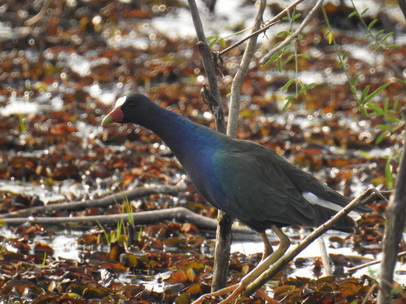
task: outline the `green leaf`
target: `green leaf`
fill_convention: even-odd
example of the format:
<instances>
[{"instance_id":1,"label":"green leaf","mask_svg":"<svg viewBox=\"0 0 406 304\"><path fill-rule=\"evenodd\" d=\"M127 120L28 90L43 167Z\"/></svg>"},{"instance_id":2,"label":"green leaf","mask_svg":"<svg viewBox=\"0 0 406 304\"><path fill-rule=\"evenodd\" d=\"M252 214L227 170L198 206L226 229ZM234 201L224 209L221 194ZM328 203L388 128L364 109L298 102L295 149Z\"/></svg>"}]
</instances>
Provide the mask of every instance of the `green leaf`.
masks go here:
<instances>
[{"instance_id":1,"label":"green leaf","mask_svg":"<svg viewBox=\"0 0 406 304\"><path fill-rule=\"evenodd\" d=\"M360 14L360 16L362 16L370 9L368 8L364 9Z\"/></svg>"},{"instance_id":2,"label":"green leaf","mask_svg":"<svg viewBox=\"0 0 406 304\"><path fill-rule=\"evenodd\" d=\"M366 105L371 109L379 116L384 116L385 113L383 109L378 105L374 103L370 102L369 101Z\"/></svg>"},{"instance_id":3,"label":"green leaf","mask_svg":"<svg viewBox=\"0 0 406 304\"><path fill-rule=\"evenodd\" d=\"M375 142L377 143L375 144L380 144L386 137L389 133L389 131L385 131L379 135Z\"/></svg>"},{"instance_id":4,"label":"green leaf","mask_svg":"<svg viewBox=\"0 0 406 304\"><path fill-rule=\"evenodd\" d=\"M365 103L369 102L369 101L377 95L384 90L389 86L391 85L391 83L387 83L381 86L365 98L363 101Z\"/></svg>"},{"instance_id":5,"label":"green leaf","mask_svg":"<svg viewBox=\"0 0 406 304\"><path fill-rule=\"evenodd\" d=\"M316 84L317 83L310 83L299 90L297 95L299 95L305 93L309 90L313 88Z\"/></svg>"},{"instance_id":6,"label":"green leaf","mask_svg":"<svg viewBox=\"0 0 406 304\"><path fill-rule=\"evenodd\" d=\"M357 15L357 12L355 11L351 13L348 15L348 18L351 18Z\"/></svg>"},{"instance_id":7,"label":"green leaf","mask_svg":"<svg viewBox=\"0 0 406 304\"><path fill-rule=\"evenodd\" d=\"M369 29L371 29L379 20L380 19L375 19L369 23L368 28Z\"/></svg>"},{"instance_id":8,"label":"green leaf","mask_svg":"<svg viewBox=\"0 0 406 304\"><path fill-rule=\"evenodd\" d=\"M380 124L375 126L376 129L385 130L391 130L392 128L392 126L383 124Z\"/></svg>"},{"instance_id":9,"label":"green leaf","mask_svg":"<svg viewBox=\"0 0 406 304\"><path fill-rule=\"evenodd\" d=\"M287 54L294 45L293 44L289 44L282 49L284 50L281 50L283 55Z\"/></svg>"},{"instance_id":10,"label":"green leaf","mask_svg":"<svg viewBox=\"0 0 406 304\"><path fill-rule=\"evenodd\" d=\"M377 38L385 32L385 30L383 29L379 31L375 34L375 39L379 39Z\"/></svg>"},{"instance_id":11,"label":"green leaf","mask_svg":"<svg viewBox=\"0 0 406 304\"><path fill-rule=\"evenodd\" d=\"M281 32L277 33L277 36L282 35L287 35L290 33L287 31L279 31Z\"/></svg>"},{"instance_id":12,"label":"green leaf","mask_svg":"<svg viewBox=\"0 0 406 304\"><path fill-rule=\"evenodd\" d=\"M208 44L208 45L210 49L214 44L219 43L219 45L223 48L227 47L226 46L225 39L219 36L209 36L205 38L207 39L205 40L210 41Z\"/></svg>"},{"instance_id":13,"label":"green leaf","mask_svg":"<svg viewBox=\"0 0 406 304\"><path fill-rule=\"evenodd\" d=\"M219 36L218 42L222 48L226 48L226 43L224 39L220 37Z\"/></svg>"},{"instance_id":14,"label":"green leaf","mask_svg":"<svg viewBox=\"0 0 406 304\"><path fill-rule=\"evenodd\" d=\"M379 46L373 51L377 52L381 51L385 48L381 45Z\"/></svg>"},{"instance_id":15,"label":"green leaf","mask_svg":"<svg viewBox=\"0 0 406 304\"><path fill-rule=\"evenodd\" d=\"M315 87L316 85L316 83L311 83L305 86L307 89L308 90L309 90Z\"/></svg>"},{"instance_id":16,"label":"green leaf","mask_svg":"<svg viewBox=\"0 0 406 304\"><path fill-rule=\"evenodd\" d=\"M209 36L205 38L207 39L205 40L214 40L218 39L218 36Z\"/></svg>"},{"instance_id":17,"label":"green leaf","mask_svg":"<svg viewBox=\"0 0 406 304\"><path fill-rule=\"evenodd\" d=\"M342 55L342 59L343 61L349 56L349 52L347 51L345 51Z\"/></svg>"},{"instance_id":18,"label":"green leaf","mask_svg":"<svg viewBox=\"0 0 406 304\"><path fill-rule=\"evenodd\" d=\"M295 56L295 54L292 54L286 58L283 64L285 65L291 61Z\"/></svg>"},{"instance_id":19,"label":"green leaf","mask_svg":"<svg viewBox=\"0 0 406 304\"><path fill-rule=\"evenodd\" d=\"M283 68L282 70L282 62L280 57L278 57L277 62L277 70L280 72L282 72Z\"/></svg>"},{"instance_id":20,"label":"green leaf","mask_svg":"<svg viewBox=\"0 0 406 304\"><path fill-rule=\"evenodd\" d=\"M380 40L380 43L384 43L388 38L394 34L395 33L391 32L387 34Z\"/></svg>"},{"instance_id":21,"label":"green leaf","mask_svg":"<svg viewBox=\"0 0 406 304\"><path fill-rule=\"evenodd\" d=\"M297 14L293 16L292 21L294 21L302 16L302 14L301 13L297 13Z\"/></svg>"},{"instance_id":22,"label":"green leaf","mask_svg":"<svg viewBox=\"0 0 406 304\"><path fill-rule=\"evenodd\" d=\"M311 59L311 56L307 54L299 54L296 56L307 59Z\"/></svg>"},{"instance_id":23,"label":"green leaf","mask_svg":"<svg viewBox=\"0 0 406 304\"><path fill-rule=\"evenodd\" d=\"M387 45L386 48L399 48L402 46L400 45Z\"/></svg>"},{"instance_id":24,"label":"green leaf","mask_svg":"<svg viewBox=\"0 0 406 304\"><path fill-rule=\"evenodd\" d=\"M399 103L399 99L395 99L393 107L393 110L396 111L398 110Z\"/></svg>"},{"instance_id":25,"label":"green leaf","mask_svg":"<svg viewBox=\"0 0 406 304\"><path fill-rule=\"evenodd\" d=\"M393 188L393 179L391 165L389 160L387 160L385 167L385 171L386 185L388 190L394 189Z\"/></svg>"},{"instance_id":26,"label":"green leaf","mask_svg":"<svg viewBox=\"0 0 406 304\"><path fill-rule=\"evenodd\" d=\"M389 108L389 100L387 97L384 101L384 110L385 114L388 112Z\"/></svg>"},{"instance_id":27,"label":"green leaf","mask_svg":"<svg viewBox=\"0 0 406 304\"><path fill-rule=\"evenodd\" d=\"M355 86L357 84L359 77L359 75L355 75L351 80L351 85Z\"/></svg>"},{"instance_id":28,"label":"green leaf","mask_svg":"<svg viewBox=\"0 0 406 304\"><path fill-rule=\"evenodd\" d=\"M137 234L137 240L140 241L142 240L143 230L141 225L140 228Z\"/></svg>"},{"instance_id":29,"label":"green leaf","mask_svg":"<svg viewBox=\"0 0 406 304\"><path fill-rule=\"evenodd\" d=\"M365 99L370 89L370 85L367 85L364 89L361 95L361 100L362 104L365 104L366 103Z\"/></svg>"},{"instance_id":30,"label":"green leaf","mask_svg":"<svg viewBox=\"0 0 406 304\"><path fill-rule=\"evenodd\" d=\"M211 48L216 44L217 40L217 39L218 38L214 39L208 44L209 48Z\"/></svg>"},{"instance_id":31,"label":"green leaf","mask_svg":"<svg viewBox=\"0 0 406 304\"><path fill-rule=\"evenodd\" d=\"M268 66L278 59L281 53L281 51L279 51L277 52L271 56L271 57L264 65L264 66Z\"/></svg>"},{"instance_id":32,"label":"green leaf","mask_svg":"<svg viewBox=\"0 0 406 304\"><path fill-rule=\"evenodd\" d=\"M357 89L355 85L351 85L350 83L350 88L352 93L354 96L354 97L357 101L358 103L359 101L358 95L357 93Z\"/></svg>"},{"instance_id":33,"label":"green leaf","mask_svg":"<svg viewBox=\"0 0 406 304\"><path fill-rule=\"evenodd\" d=\"M362 115L367 116L368 116L368 112L366 111L365 107L361 106L360 110L362 114Z\"/></svg>"},{"instance_id":34,"label":"green leaf","mask_svg":"<svg viewBox=\"0 0 406 304\"><path fill-rule=\"evenodd\" d=\"M295 83L296 80L294 79L292 79L288 81L281 89L282 92L287 91L288 88L294 83Z\"/></svg>"},{"instance_id":35,"label":"green leaf","mask_svg":"<svg viewBox=\"0 0 406 304\"><path fill-rule=\"evenodd\" d=\"M293 101L295 98L295 97L291 95L286 98L287 100L287 101L284 106L282 110L282 111L286 111L287 109Z\"/></svg>"},{"instance_id":36,"label":"green leaf","mask_svg":"<svg viewBox=\"0 0 406 304\"><path fill-rule=\"evenodd\" d=\"M400 122L400 120L398 118L389 116L385 118L391 123L396 124Z\"/></svg>"},{"instance_id":37,"label":"green leaf","mask_svg":"<svg viewBox=\"0 0 406 304\"><path fill-rule=\"evenodd\" d=\"M328 36L328 42L329 44L333 44L334 42L334 36L332 32L330 32Z\"/></svg>"},{"instance_id":38,"label":"green leaf","mask_svg":"<svg viewBox=\"0 0 406 304\"><path fill-rule=\"evenodd\" d=\"M404 85L406 85L406 80L404 80L399 78L395 79L400 83ZM403 71L406 72L406 70Z\"/></svg>"}]
</instances>

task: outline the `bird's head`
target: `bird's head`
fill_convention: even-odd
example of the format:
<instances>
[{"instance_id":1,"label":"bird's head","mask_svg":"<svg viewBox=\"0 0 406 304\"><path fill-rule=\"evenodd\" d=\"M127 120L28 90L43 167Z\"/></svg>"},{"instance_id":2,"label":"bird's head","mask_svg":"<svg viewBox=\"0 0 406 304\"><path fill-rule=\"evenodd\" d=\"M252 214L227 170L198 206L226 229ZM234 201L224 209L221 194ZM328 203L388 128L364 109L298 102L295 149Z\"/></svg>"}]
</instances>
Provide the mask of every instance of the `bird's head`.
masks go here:
<instances>
[{"instance_id":1,"label":"bird's head","mask_svg":"<svg viewBox=\"0 0 406 304\"><path fill-rule=\"evenodd\" d=\"M114 109L106 116L104 118L101 124L102 126L106 126L115 123L132 123L141 124L148 116L153 107L156 106L149 98L144 95L140 93L132 93L118 99L115 104Z\"/></svg>"}]
</instances>

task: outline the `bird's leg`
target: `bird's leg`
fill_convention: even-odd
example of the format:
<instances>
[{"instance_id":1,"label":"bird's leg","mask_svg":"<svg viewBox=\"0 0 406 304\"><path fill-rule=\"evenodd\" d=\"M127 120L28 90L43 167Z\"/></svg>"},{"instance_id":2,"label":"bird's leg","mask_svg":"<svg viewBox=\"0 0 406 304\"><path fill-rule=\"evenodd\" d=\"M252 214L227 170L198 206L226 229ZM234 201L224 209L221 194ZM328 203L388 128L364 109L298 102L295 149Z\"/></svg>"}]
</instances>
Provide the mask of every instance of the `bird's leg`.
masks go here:
<instances>
[{"instance_id":1,"label":"bird's leg","mask_svg":"<svg viewBox=\"0 0 406 304\"><path fill-rule=\"evenodd\" d=\"M326 276L331 276L332 274L332 273L330 265L330 258L327 251L326 245L322 236L321 236L317 238L317 240L319 245L321 257L321 259L325 272Z\"/></svg>"},{"instance_id":2,"label":"bird's leg","mask_svg":"<svg viewBox=\"0 0 406 304\"><path fill-rule=\"evenodd\" d=\"M238 297L240 297L245 288L261 275L268 267L282 257L285 252L286 252L290 245L290 240L277 226L273 225L272 229L277 235L280 239L280 244L276 251L269 256L265 259L261 261L257 267L255 268L248 274L242 279L230 296L220 303L221 304L233 303Z\"/></svg>"},{"instance_id":3,"label":"bird's leg","mask_svg":"<svg viewBox=\"0 0 406 304\"><path fill-rule=\"evenodd\" d=\"M265 232L266 231L262 232L261 231L260 235L264 244L264 250L263 254L262 259L263 260L273 253L273 248Z\"/></svg>"},{"instance_id":4,"label":"bird's leg","mask_svg":"<svg viewBox=\"0 0 406 304\"><path fill-rule=\"evenodd\" d=\"M212 293L207 294L203 295L198 299L193 304L201 303L205 298L213 296L220 296L230 292L232 292L230 296L221 302L219 304L224 304L233 303L242 293L246 287L250 284L264 272L267 268L281 257L287 250L290 245L290 240L277 226L273 225L272 229L277 235L280 239L280 244L276 251L260 262L251 272L244 276L240 283L230 286Z\"/></svg>"},{"instance_id":5,"label":"bird's leg","mask_svg":"<svg viewBox=\"0 0 406 304\"><path fill-rule=\"evenodd\" d=\"M256 290L261 286L257 286L256 281L270 266L272 264L279 260L285 253L289 247L291 243L289 239L277 226L273 225L272 229L277 235L280 239L280 244L276 251L270 256L260 263L252 272L256 272L254 277L246 285L239 295L240 298L244 290ZM243 280L246 278L244 276Z\"/></svg>"}]
</instances>

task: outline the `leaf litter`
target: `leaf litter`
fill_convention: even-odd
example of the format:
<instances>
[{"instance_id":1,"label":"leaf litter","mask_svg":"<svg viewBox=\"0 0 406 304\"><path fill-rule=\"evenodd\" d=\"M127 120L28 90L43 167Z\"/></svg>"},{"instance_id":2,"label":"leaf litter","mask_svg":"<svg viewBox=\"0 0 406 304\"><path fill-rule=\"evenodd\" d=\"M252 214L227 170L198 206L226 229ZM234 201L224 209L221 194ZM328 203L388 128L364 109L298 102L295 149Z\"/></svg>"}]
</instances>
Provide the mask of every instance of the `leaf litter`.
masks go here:
<instances>
[{"instance_id":1,"label":"leaf litter","mask_svg":"<svg viewBox=\"0 0 406 304\"><path fill-rule=\"evenodd\" d=\"M131 211L136 212L184 206L200 214L214 218L217 212L199 196L177 162L154 134L137 126L113 126L107 129L99 127L102 116L110 110L112 101L128 89L142 89L161 104L199 123L213 126L213 121L199 95L203 68L194 40L171 37L154 29L147 20L173 13L173 5L151 5L141 9L119 1L108 4L89 3L65 10L34 25L29 34L1 41L0 67L1 71L0 168L0 209L2 213L65 201L97 198L109 193L145 185L185 183L187 189L176 196L157 194L131 201ZM186 303L209 291L213 264L212 255L212 233L203 232L193 224L170 222L160 224L112 226L68 224L62 228L82 231L75 239L78 247L78 258L72 259L57 256L48 238L60 234L61 227L26 224L3 228L0 256L0 301L19 303ZM317 73L333 69L300 103L292 103L290 111L280 113L283 94L277 91L290 77L284 73L272 75L257 63L244 82L239 137L253 140L275 150L300 166L307 168L331 186L350 197L358 193L354 185L385 184L385 167L392 147L402 146L402 134L399 129L376 145L375 140L382 134L375 126L386 123L382 117L361 117L349 88L338 81L335 55L324 45L320 47L322 32L306 33L300 52L320 50L324 60L301 61L303 69ZM279 301L286 303L328 303L361 301L367 296L367 303L375 303L376 294L374 274L353 278L345 274L345 268L360 263L361 259L339 255L332 256L336 271L334 277L324 277L318 258L297 259L265 288ZM330 237L330 247L351 247L361 255L378 255L381 251L386 202L373 203L374 213L363 215L354 234ZM235 283L261 260L260 254L247 255L235 252L230 261L230 284ZM367 62L349 62L350 68L366 70L364 84L376 88L381 81L389 77L391 66L384 61L378 70L373 71ZM111 214L123 212L124 207L113 205L107 208L93 208L71 211L60 210L41 215L53 216ZM229 77L238 65L237 50L226 58L225 76L219 85L224 96L230 89ZM10 9L12 30L18 31L23 20L20 13L27 9L17 4ZM3 187L6 182L38 188L35 194ZM405 303L406 293L403 285L398 284L393 294L394 303ZM404 66L402 49L385 50L398 66ZM392 85L387 98L396 98L403 95L403 86ZM310 268L309 277L293 277L295 268ZM355 44L366 42L343 34L339 38ZM261 299L252 297L245 303L261 303ZM33 13L40 10L36 3L29 3ZM376 154L367 152L377 148L384 153ZM47 200L39 192L48 194Z\"/></svg>"}]
</instances>

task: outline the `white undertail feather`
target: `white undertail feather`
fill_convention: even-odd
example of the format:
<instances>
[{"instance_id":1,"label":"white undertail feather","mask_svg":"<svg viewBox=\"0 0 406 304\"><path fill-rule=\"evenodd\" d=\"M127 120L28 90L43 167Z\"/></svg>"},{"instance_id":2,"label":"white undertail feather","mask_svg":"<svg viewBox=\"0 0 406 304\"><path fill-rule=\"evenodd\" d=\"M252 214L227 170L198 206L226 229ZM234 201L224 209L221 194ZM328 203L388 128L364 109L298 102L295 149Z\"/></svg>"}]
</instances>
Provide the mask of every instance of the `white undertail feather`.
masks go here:
<instances>
[{"instance_id":1,"label":"white undertail feather","mask_svg":"<svg viewBox=\"0 0 406 304\"><path fill-rule=\"evenodd\" d=\"M343 207L334 203L320 198L314 194L310 192L303 192L302 195L308 202L314 205L318 205L335 211L340 211L344 208ZM355 220L357 220L361 217L358 213L351 211L348 215Z\"/></svg>"}]
</instances>

